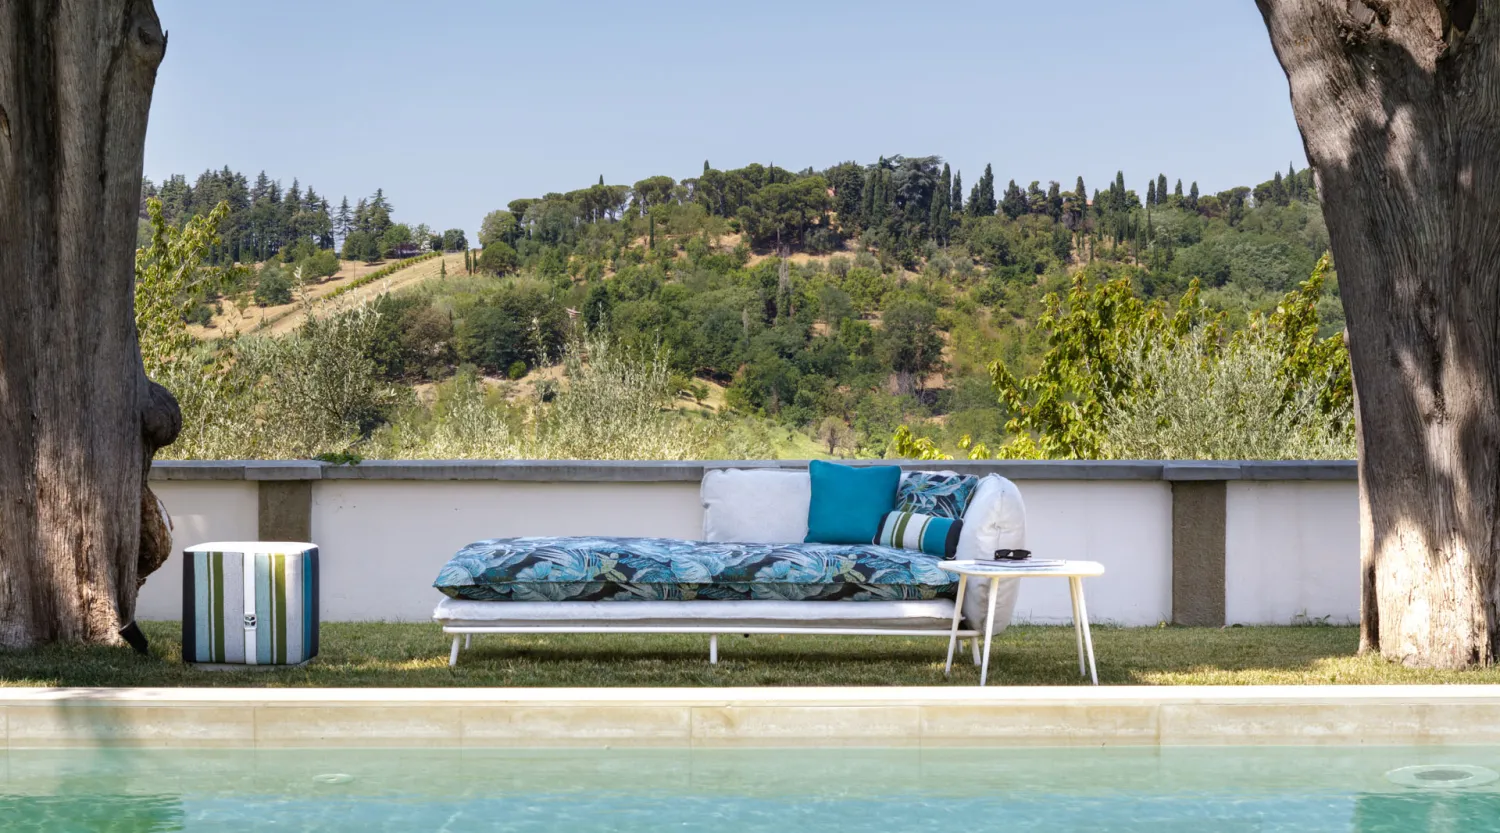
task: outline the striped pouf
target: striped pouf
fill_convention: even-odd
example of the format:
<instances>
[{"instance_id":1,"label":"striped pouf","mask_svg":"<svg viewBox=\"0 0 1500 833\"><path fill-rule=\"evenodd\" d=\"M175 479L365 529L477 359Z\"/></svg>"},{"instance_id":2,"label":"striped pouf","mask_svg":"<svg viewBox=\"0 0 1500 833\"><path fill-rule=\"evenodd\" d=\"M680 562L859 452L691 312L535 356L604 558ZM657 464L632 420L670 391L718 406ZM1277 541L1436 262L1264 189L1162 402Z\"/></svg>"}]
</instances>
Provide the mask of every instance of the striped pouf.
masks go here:
<instances>
[{"instance_id":1,"label":"striped pouf","mask_svg":"<svg viewBox=\"0 0 1500 833\"><path fill-rule=\"evenodd\" d=\"M308 543L214 542L185 549L183 594L182 645L184 662L205 664L298 665L318 654L318 547Z\"/></svg>"}]
</instances>

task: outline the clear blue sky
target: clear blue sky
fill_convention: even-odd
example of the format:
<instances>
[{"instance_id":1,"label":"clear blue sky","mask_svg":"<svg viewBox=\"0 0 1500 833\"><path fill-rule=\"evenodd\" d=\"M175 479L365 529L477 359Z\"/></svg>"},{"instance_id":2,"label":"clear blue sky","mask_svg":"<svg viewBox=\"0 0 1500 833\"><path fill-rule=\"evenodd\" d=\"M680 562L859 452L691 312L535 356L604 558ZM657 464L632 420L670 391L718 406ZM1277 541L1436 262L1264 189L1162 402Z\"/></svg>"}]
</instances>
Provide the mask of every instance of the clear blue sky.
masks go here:
<instances>
[{"instance_id":1,"label":"clear blue sky","mask_svg":"<svg viewBox=\"0 0 1500 833\"><path fill-rule=\"evenodd\" d=\"M973 183L989 161L999 183L1059 180L1067 191L1081 173L1092 190L1121 170L1143 193L1148 175L1199 181L1205 193L1259 182L1305 157L1288 102L1286 84L1252 0L1077 0L1067 3L850 0L763 0L755 3L448 0L156 1L170 44L158 78L146 148L146 172L152 179L224 166L314 186L335 204L384 188L400 221L476 231L483 214L516 198L583 187L598 180L628 184L650 175L694 176L706 158L723 170L758 161L794 170L887 155L942 155Z\"/></svg>"}]
</instances>

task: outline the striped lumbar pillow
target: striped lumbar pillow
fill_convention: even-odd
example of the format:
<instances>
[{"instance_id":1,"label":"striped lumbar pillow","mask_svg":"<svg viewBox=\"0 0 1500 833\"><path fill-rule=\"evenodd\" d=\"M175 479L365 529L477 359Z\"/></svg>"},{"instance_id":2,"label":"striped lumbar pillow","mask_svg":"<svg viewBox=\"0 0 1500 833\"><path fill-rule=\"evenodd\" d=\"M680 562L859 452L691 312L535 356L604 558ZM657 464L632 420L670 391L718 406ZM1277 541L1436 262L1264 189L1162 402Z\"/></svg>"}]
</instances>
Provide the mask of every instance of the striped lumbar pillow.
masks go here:
<instances>
[{"instance_id":1,"label":"striped lumbar pillow","mask_svg":"<svg viewBox=\"0 0 1500 833\"><path fill-rule=\"evenodd\" d=\"M962 520L943 518L911 512L893 511L885 515L879 532L872 543L883 546L919 551L949 559L954 557L962 527Z\"/></svg>"}]
</instances>

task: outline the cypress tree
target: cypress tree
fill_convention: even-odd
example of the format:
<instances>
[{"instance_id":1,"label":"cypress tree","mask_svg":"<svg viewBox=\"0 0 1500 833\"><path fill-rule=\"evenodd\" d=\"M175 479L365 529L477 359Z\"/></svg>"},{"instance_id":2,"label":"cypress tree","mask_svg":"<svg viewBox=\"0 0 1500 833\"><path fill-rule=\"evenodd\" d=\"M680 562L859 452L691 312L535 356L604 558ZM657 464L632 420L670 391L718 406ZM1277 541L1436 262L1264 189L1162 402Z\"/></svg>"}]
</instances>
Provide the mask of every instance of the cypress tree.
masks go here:
<instances>
[{"instance_id":1,"label":"cypress tree","mask_svg":"<svg viewBox=\"0 0 1500 833\"><path fill-rule=\"evenodd\" d=\"M968 213L972 216L980 216L979 210L981 205L981 185L977 183L971 188L968 200Z\"/></svg>"},{"instance_id":2,"label":"cypress tree","mask_svg":"<svg viewBox=\"0 0 1500 833\"><path fill-rule=\"evenodd\" d=\"M961 173L960 171L954 174L951 192L951 210L953 214L962 214L964 209Z\"/></svg>"},{"instance_id":3,"label":"cypress tree","mask_svg":"<svg viewBox=\"0 0 1500 833\"><path fill-rule=\"evenodd\" d=\"M1183 195L1183 186L1181 180L1179 179L1175 183L1174 195L1179 203L1182 201Z\"/></svg>"},{"instance_id":4,"label":"cypress tree","mask_svg":"<svg viewBox=\"0 0 1500 833\"><path fill-rule=\"evenodd\" d=\"M1195 180L1191 185L1188 200L1188 207L1193 210L1197 210L1200 193L1198 186Z\"/></svg>"},{"instance_id":5,"label":"cypress tree","mask_svg":"<svg viewBox=\"0 0 1500 833\"><path fill-rule=\"evenodd\" d=\"M703 167L703 172L706 173L710 171L711 169L709 162L706 158Z\"/></svg>"},{"instance_id":6,"label":"cypress tree","mask_svg":"<svg viewBox=\"0 0 1500 833\"><path fill-rule=\"evenodd\" d=\"M655 219L654 214L649 214L648 225L649 232L648 243L648 251L654 251L655 247Z\"/></svg>"},{"instance_id":7,"label":"cypress tree","mask_svg":"<svg viewBox=\"0 0 1500 833\"><path fill-rule=\"evenodd\" d=\"M1148 188L1146 202L1148 209L1157 204L1157 186L1155 181L1148 180Z\"/></svg>"},{"instance_id":8,"label":"cypress tree","mask_svg":"<svg viewBox=\"0 0 1500 833\"><path fill-rule=\"evenodd\" d=\"M604 178L601 173L599 177L598 185L603 186L604 184Z\"/></svg>"},{"instance_id":9,"label":"cypress tree","mask_svg":"<svg viewBox=\"0 0 1500 833\"><path fill-rule=\"evenodd\" d=\"M1164 174L1159 174L1156 183L1157 205L1165 204L1168 196L1167 183L1167 179Z\"/></svg>"},{"instance_id":10,"label":"cypress tree","mask_svg":"<svg viewBox=\"0 0 1500 833\"><path fill-rule=\"evenodd\" d=\"M997 205L994 188L994 178L991 165L987 164L983 175L980 181L980 195L982 202L978 212L983 216L996 214Z\"/></svg>"},{"instance_id":11,"label":"cypress tree","mask_svg":"<svg viewBox=\"0 0 1500 833\"><path fill-rule=\"evenodd\" d=\"M931 199L930 223L933 239L940 242L946 240L951 208L949 202L951 187L951 173L949 165L945 163L942 172Z\"/></svg>"}]
</instances>

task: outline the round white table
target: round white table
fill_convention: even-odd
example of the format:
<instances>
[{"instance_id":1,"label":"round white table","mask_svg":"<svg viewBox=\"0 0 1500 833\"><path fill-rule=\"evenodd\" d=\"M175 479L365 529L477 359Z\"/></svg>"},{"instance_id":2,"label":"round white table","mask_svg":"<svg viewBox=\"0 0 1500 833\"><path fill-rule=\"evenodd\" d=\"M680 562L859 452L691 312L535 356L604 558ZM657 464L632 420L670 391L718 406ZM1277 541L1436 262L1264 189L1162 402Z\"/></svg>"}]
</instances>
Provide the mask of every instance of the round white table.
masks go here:
<instances>
[{"instance_id":1,"label":"round white table","mask_svg":"<svg viewBox=\"0 0 1500 833\"><path fill-rule=\"evenodd\" d=\"M1069 580L1081 676L1088 676L1094 685L1098 685L1092 642L1081 579L1103 575L1104 565L1090 561L1063 561L1034 567L1021 562L958 560L942 562L939 567L960 576L950 635L945 676L950 674L962 616L963 604L968 577L990 578L987 612L983 632L983 656L980 681L981 686L986 684L998 584L999 580L1009 578L1061 577ZM997 563L1018 565L994 567Z\"/></svg>"}]
</instances>

